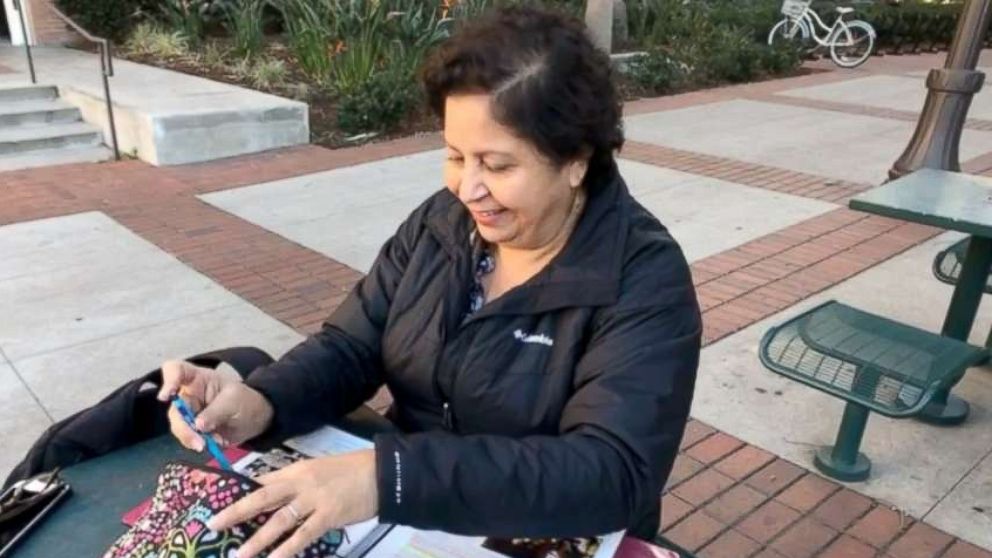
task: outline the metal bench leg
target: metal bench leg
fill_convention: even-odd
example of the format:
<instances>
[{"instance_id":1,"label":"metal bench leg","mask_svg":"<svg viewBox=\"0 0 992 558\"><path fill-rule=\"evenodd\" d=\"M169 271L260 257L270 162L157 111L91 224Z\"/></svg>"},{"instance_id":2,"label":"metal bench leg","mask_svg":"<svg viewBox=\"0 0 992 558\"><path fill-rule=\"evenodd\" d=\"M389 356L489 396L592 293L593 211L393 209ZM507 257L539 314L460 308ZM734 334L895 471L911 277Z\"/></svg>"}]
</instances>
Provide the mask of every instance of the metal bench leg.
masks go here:
<instances>
[{"instance_id":1,"label":"metal bench leg","mask_svg":"<svg viewBox=\"0 0 992 558\"><path fill-rule=\"evenodd\" d=\"M866 480L869 476L871 465L870 461L859 449L869 416L868 408L852 402L846 404L836 440L835 446L821 448L814 457L814 464L822 472L829 477L846 482L853 482Z\"/></svg>"}]
</instances>

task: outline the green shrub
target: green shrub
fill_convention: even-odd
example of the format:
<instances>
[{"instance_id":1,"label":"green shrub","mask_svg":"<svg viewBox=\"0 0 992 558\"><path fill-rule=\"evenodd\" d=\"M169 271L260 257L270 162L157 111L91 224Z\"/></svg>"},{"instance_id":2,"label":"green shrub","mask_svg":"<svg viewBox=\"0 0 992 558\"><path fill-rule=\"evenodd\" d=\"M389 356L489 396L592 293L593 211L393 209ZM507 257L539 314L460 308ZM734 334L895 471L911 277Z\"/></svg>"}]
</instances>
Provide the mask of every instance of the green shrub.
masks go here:
<instances>
[{"instance_id":1,"label":"green shrub","mask_svg":"<svg viewBox=\"0 0 992 558\"><path fill-rule=\"evenodd\" d=\"M410 80L400 80L395 73L383 71L372 74L368 79L349 90L338 95L337 125L343 133L351 135L367 132L384 131L395 127L411 110L418 100L418 92Z\"/></svg>"},{"instance_id":2,"label":"green shrub","mask_svg":"<svg viewBox=\"0 0 992 558\"><path fill-rule=\"evenodd\" d=\"M782 18L781 9L782 0L708 0L709 16L716 25L738 29L749 34L754 42L766 43L768 34L772 27Z\"/></svg>"},{"instance_id":3,"label":"green shrub","mask_svg":"<svg viewBox=\"0 0 992 558\"><path fill-rule=\"evenodd\" d=\"M236 55L248 58L252 58L261 52L264 40L265 9L269 0L235 0L222 7L225 27L234 42L233 51Z\"/></svg>"},{"instance_id":4,"label":"green shrub","mask_svg":"<svg viewBox=\"0 0 992 558\"><path fill-rule=\"evenodd\" d=\"M872 24L877 34L877 49L882 51L903 52L944 48L950 43L962 5L958 3L952 4L925 3L914 0L907 0L898 4L878 3L859 9L855 16ZM826 12L827 8L833 10L833 3L816 8L823 16L836 17Z\"/></svg>"},{"instance_id":5,"label":"green shrub","mask_svg":"<svg viewBox=\"0 0 992 558\"><path fill-rule=\"evenodd\" d=\"M691 13L690 8L681 0L628 0L627 4L628 20L628 30L631 41L642 48L663 46L685 35Z\"/></svg>"},{"instance_id":6,"label":"green shrub","mask_svg":"<svg viewBox=\"0 0 992 558\"><path fill-rule=\"evenodd\" d=\"M158 58L171 58L183 56L189 53L189 45L186 37L176 32L170 32L151 22L143 22L134 28L124 45L124 50L132 54L152 56Z\"/></svg>"},{"instance_id":7,"label":"green shrub","mask_svg":"<svg viewBox=\"0 0 992 558\"><path fill-rule=\"evenodd\" d=\"M927 2L920 0L903 0L897 3L885 1L856 5L856 11L851 17L869 22L877 32L876 51L909 52L939 48L946 48L950 43L962 5L961 2L948 3L934 2ZM836 17L835 7L849 5L849 2L828 0L814 2L813 7L829 25Z\"/></svg>"},{"instance_id":8,"label":"green shrub","mask_svg":"<svg viewBox=\"0 0 992 558\"><path fill-rule=\"evenodd\" d=\"M381 0L374 2L366 0L275 0L274 4L282 14L288 43L299 65L311 80L333 92L338 101L337 121L340 128L346 134L386 131L396 126L411 110L417 101L415 74L428 50L444 40L450 34L451 20L441 17L441 0ZM485 2L477 1L472 6L481 6Z\"/></svg>"},{"instance_id":9,"label":"green shrub","mask_svg":"<svg viewBox=\"0 0 992 558\"><path fill-rule=\"evenodd\" d=\"M159 15L172 30L184 36L191 46L198 46L205 36L208 25L212 22L222 3L212 0L162 0L159 7Z\"/></svg>"},{"instance_id":10,"label":"green shrub","mask_svg":"<svg viewBox=\"0 0 992 558\"><path fill-rule=\"evenodd\" d=\"M630 79L653 94L665 94L677 89L683 84L688 72L688 67L683 63L675 59L668 50L660 48L654 48L645 55L630 62L625 72Z\"/></svg>"},{"instance_id":11,"label":"green shrub","mask_svg":"<svg viewBox=\"0 0 992 558\"><path fill-rule=\"evenodd\" d=\"M714 30L706 39L699 50L700 58L694 61L699 79L702 83L717 83L726 81L733 83L749 81L760 75L760 60L758 55L761 45L752 40L750 33L732 28L721 27Z\"/></svg>"},{"instance_id":12,"label":"green shrub","mask_svg":"<svg viewBox=\"0 0 992 558\"><path fill-rule=\"evenodd\" d=\"M450 20L445 22L440 16L440 10L431 7L429 1L412 5L404 11L393 11L386 15L386 23L383 30L389 38L413 49L421 51L419 56L424 56L428 50L439 44L449 36L451 32Z\"/></svg>"},{"instance_id":13,"label":"green shrub","mask_svg":"<svg viewBox=\"0 0 992 558\"><path fill-rule=\"evenodd\" d=\"M463 20L472 19L480 16L490 8L492 4L491 0L459 0L451 9L448 15L453 18Z\"/></svg>"},{"instance_id":14,"label":"green shrub","mask_svg":"<svg viewBox=\"0 0 992 558\"><path fill-rule=\"evenodd\" d=\"M275 0L274 4L282 14L288 43L299 65L311 80L341 91L352 89L354 84L367 82L372 71L382 63L401 64L417 67L427 51L448 36L451 22L440 17L440 0L382 0L375 2L364 0ZM384 53L392 50L397 43L403 45L404 55L398 60L383 60Z\"/></svg>"},{"instance_id":15,"label":"green shrub","mask_svg":"<svg viewBox=\"0 0 992 558\"><path fill-rule=\"evenodd\" d=\"M299 82L297 83L292 83L286 84L284 88L285 94L294 99L306 102L310 101L315 92L314 88L306 82Z\"/></svg>"},{"instance_id":16,"label":"green shrub","mask_svg":"<svg viewBox=\"0 0 992 558\"><path fill-rule=\"evenodd\" d=\"M345 134L386 131L396 126L411 110L417 101L419 91L415 84L415 74L423 55L422 51L414 45L408 45L396 40L385 42L380 35L369 31L359 37L353 38L344 51L334 57L329 84L338 99L337 124Z\"/></svg>"},{"instance_id":17,"label":"green shrub","mask_svg":"<svg viewBox=\"0 0 992 558\"><path fill-rule=\"evenodd\" d=\"M796 71L801 65L805 56L804 48L800 45L796 44L777 44L773 46L760 45L759 53L761 60L761 65L763 72L767 75L777 75L790 73Z\"/></svg>"},{"instance_id":18,"label":"green shrub","mask_svg":"<svg viewBox=\"0 0 992 558\"><path fill-rule=\"evenodd\" d=\"M384 44L379 38L372 35L369 39L354 40L347 45L344 50L333 58L332 64L327 76L329 85L339 94L346 94L362 86L372 78L383 66L383 58L388 45Z\"/></svg>"},{"instance_id":19,"label":"green shrub","mask_svg":"<svg viewBox=\"0 0 992 558\"><path fill-rule=\"evenodd\" d=\"M627 0L629 34L632 42L644 48L669 45L677 41L695 41L712 32L714 28L733 28L748 36L755 42L766 42L768 33L774 24L782 17L780 12L781 0L647 0Z\"/></svg>"},{"instance_id":20,"label":"green shrub","mask_svg":"<svg viewBox=\"0 0 992 558\"><path fill-rule=\"evenodd\" d=\"M749 35L755 43L764 43L773 25L783 17L780 12L781 0L627 0L630 35L632 43L646 49L661 46L672 46L677 42L698 43L715 28L730 28ZM949 3L929 2L921 0L906 0L896 3L881 0L873 3L858 3L853 18L865 20L872 24L877 33L876 49L881 51L906 52L944 48L950 43L962 2ZM851 5L850 0L817 0L811 5L828 25L837 18L836 7Z\"/></svg>"},{"instance_id":21,"label":"green shrub","mask_svg":"<svg viewBox=\"0 0 992 558\"><path fill-rule=\"evenodd\" d=\"M392 11L392 5L384 1L354 0L322 0L326 5L325 11L329 20L329 29L332 39L340 41L366 34L373 34L385 28L387 18Z\"/></svg>"},{"instance_id":22,"label":"green shrub","mask_svg":"<svg viewBox=\"0 0 992 558\"><path fill-rule=\"evenodd\" d=\"M120 41L127 37L135 21L137 15L144 8L148 6L148 1L136 0L57 0L57 7L91 33L116 41Z\"/></svg>"},{"instance_id":23,"label":"green shrub","mask_svg":"<svg viewBox=\"0 0 992 558\"><path fill-rule=\"evenodd\" d=\"M269 89L275 86L282 85L288 74L288 69L283 61L276 59L263 59L255 62L247 72L246 76L252 86L261 89Z\"/></svg>"},{"instance_id":24,"label":"green shrub","mask_svg":"<svg viewBox=\"0 0 992 558\"><path fill-rule=\"evenodd\" d=\"M200 53L200 59L203 64L209 67L222 67L228 62L230 55L230 51L219 41L212 40L206 42L203 46Z\"/></svg>"},{"instance_id":25,"label":"green shrub","mask_svg":"<svg viewBox=\"0 0 992 558\"><path fill-rule=\"evenodd\" d=\"M690 18L689 22L695 30L692 40L676 40L669 46L658 46L651 48L645 56L630 62L626 73L631 80L652 93L661 94L684 88L718 84L744 82L768 76L785 74L796 70L801 65L802 55L799 45L786 44L771 46L753 40L752 31L730 27L712 25L705 20Z\"/></svg>"},{"instance_id":26,"label":"green shrub","mask_svg":"<svg viewBox=\"0 0 992 558\"><path fill-rule=\"evenodd\" d=\"M330 15L326 1L294 0L280 0L277 6L281 13L289 46L302 70L312 80L319 83L324 82L330 69L332 36L329 20Z\"/></svg>"}]
</instances>

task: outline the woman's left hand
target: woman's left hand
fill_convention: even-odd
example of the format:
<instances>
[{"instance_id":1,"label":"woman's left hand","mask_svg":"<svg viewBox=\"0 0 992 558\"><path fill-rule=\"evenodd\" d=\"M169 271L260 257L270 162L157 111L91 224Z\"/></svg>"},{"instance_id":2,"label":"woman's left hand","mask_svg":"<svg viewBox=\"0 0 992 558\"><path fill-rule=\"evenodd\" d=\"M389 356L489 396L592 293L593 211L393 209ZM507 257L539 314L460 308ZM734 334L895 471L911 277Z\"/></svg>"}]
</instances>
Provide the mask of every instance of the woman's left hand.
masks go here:
<instances>
[{"instance_id":1,"label":"woman's left hand","mask_svg":"<svg viewBox=\"0 0 992 558\"><path fill-rule=\"evenodd\" d=\"M270 554L270 558L290 558L331 530L372 518L376 515L378 502L375 457L375 451L370 449L341 455L310 459L298 462L257 479L263 486L219 513L207 524L211 530L220 531L244 522L266 512L272 511L273 515L238 551L238 558L252 558L271 546L287 532L293 531L292 535Z\"/></svg>"}]
</instances>

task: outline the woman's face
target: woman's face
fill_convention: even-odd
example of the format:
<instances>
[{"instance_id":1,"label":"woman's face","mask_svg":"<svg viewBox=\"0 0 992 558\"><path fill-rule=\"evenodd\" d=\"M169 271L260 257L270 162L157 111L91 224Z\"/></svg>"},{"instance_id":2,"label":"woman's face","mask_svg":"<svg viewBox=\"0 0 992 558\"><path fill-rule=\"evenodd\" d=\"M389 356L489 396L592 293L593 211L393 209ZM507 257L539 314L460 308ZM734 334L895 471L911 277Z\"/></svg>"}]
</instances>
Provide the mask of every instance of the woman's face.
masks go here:
<instances>
[{"instance_id":1,"label":"woman's face","mask_svg":"<svg viewBox=\"0 0 992 558\"><path fill-rule=\"evenodd\" d=\"M447 188L460 199L470 212L483 239L501 246L519 249L538 249L553 241L561 230L571 210L576 188L580 187L587 165L587 160L571 162L560 167L551 163L528 141L520 138L493 118L490 106L491 98L488 94L464 94L447 96L445 108L444 136L447 154L444 175Z\"/></svg>"}]
</instances>

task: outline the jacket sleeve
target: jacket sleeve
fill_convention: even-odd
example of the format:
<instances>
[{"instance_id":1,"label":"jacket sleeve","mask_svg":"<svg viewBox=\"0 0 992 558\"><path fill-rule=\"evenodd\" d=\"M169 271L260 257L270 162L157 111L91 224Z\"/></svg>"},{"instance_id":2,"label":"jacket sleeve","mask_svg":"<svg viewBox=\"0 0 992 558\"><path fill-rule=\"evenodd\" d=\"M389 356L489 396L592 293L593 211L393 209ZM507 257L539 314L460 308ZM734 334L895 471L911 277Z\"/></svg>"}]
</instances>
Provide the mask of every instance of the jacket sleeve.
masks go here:
<instances>
[{"instance_id":1,"label":"jacket sleeve","mask_svg":"<svg viewBox=\"0 0 992 558\"><path fill-rule=\"evenodd\" d=\"M276 441L313 430L350 412L372 397L384 382L381 360L381 339L394 293L402 277L412 251L422 232L423 215L429 200L402 224L395 235L385 243L367 276L360 280L342 303L327 320L320 331L310 336L275 362L252 373L245 382L263 394L274 407L273 423L261 439Z\"/></svg>"},{"instance_id":2,"label":"jacket sleeve","mask_svg":"<svg viewBox=\"0 0 992 558\"><path fill-rule=\"evenodd\" d=\"M470 535L544 537L587 536L630 528L638 511L658 508L660 492L674 461L690 408L701 342L701 320L686 268L686 283L676 303L642 306L621 304L602 314L576 370L573 393L560 420L559 435L515 438L485 435L459 436L443 432L380 435L375 438L381 521Z\"/></svg>"}]
</instances>

